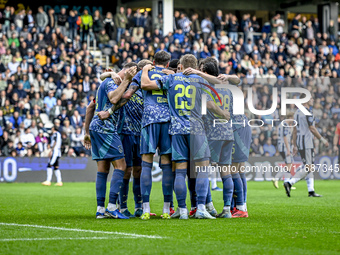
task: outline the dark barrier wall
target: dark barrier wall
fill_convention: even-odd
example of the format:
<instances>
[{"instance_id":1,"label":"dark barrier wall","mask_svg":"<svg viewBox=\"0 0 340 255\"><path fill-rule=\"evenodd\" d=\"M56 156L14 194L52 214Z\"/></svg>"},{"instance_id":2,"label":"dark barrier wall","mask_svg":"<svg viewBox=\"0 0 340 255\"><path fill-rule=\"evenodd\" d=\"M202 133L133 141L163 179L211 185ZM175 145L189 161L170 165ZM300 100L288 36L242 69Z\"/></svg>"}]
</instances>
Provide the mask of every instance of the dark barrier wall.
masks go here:
<instances>
[{"instance_id":1,"label":"dark barrier wall","mask_svg":"<svg viewBox=\"0 0 340 255\"><path fill-rule=\"evenodd\" d=\"M9 158L0 157L0 182L40 182L45 180L46 176L46 169L48 158L17 158L7 157ZM60 167L64 183L65 182L91 182L95 181L96 175L96 163L89 158L70 158L64 157L60 159ZM281 170L280 166L284 165L284 163L280 157L253 157L246 163L247 179L249 180L262 181L270 181L275 176L276 172ZM316 172L314 173L315 179L340 179L339 167L337 157L321 156L323 157L317 157L315 163ZM162 178L161 171L158 164L158 159L156 156L155 159L152 175L153 173L153 181L161 181ZM299 158L296 158L294 164L296 168L300 166L301 162Z\"/></svg>"}]
</instances>

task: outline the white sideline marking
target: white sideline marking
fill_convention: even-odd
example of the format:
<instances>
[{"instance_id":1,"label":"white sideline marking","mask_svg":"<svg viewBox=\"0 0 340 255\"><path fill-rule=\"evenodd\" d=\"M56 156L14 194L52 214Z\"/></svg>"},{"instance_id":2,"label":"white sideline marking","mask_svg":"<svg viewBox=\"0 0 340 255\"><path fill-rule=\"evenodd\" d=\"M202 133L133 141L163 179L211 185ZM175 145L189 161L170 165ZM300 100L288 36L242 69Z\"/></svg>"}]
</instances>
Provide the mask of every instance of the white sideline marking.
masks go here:
<instances>
[{"instance_id":1,"label":"white sideline marking","mask_svg":"<svg viewBox=\"0 0 340 255\"><path fill-rule=\"evenodd\" d=\"M79 237L77 238L23 238L5 239L0 239L0 242L20 241L41 241L58 240L85 240L102 239L116 239L120 237ZM135 237L130 237L133 238Z\"/></svg>"},{"instance_id":2,"label":"white sideline marking","mask_svg":"<svg viewBox=\"0 0 340 255\"><path fill-rule=\"evenodd\" d=\"M90 233L107 234L120 235L129 237L140 238L160 239L164 237L153 235L146 235L127 233L111 231L99 231L83 229L68 228L58 227L47 226L39 225L22 224L12 223L1 223L0 221L0 225L10 226L27 227L35 228L48 229L61 230L66 231L85 232Z\"/></svg>"}]
</instances>

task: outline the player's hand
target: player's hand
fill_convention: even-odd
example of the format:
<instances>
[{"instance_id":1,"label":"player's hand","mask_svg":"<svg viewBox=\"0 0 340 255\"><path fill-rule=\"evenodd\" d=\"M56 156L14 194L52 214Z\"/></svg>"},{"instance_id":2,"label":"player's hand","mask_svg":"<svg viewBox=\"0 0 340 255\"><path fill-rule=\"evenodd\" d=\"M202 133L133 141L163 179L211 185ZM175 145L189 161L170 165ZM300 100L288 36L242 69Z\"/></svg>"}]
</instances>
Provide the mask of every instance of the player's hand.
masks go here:
<instances>
[{"instance_id":1,"label":"player's hand","mask_svg":"<svg viewBox=\"0 0 340 255\"><path fill-rule=\"evenodd\" d=\"M286 156L290 156L291 154L290 150L287 150Z\"/></svg>"},{"instance_id":2,"label":"player's hand","mask_svg":"<svg viewBox=\"0 0 340 255\"><path fill-rule=\"evenodd\" d=\"M229 121L230 119L230 112L228 110L224 110L224 117L223 115L224 119L225 119Z\"/></svg>"},{"instance_id":3,"label":"player's hand","mask_svg":"<svg viewBox=\"0 0 340 255\"><path fill-rule=\"evenodd\" d=\"M148 64L144 66L143 69L144 70L150 71L150 70L154 68L151 64Z\"/></svg>"},{"instance_id":4,"label":"player's hand","mask_svg":"<svg viewBox=\"0 0 340 255\"><path fill-rule=\"evenodd\" d=\"M297 154L298 150L296 146L294 146L293 149L293 156L295 156Z\"/></svg>"},{"instance_id":5,"label":"player's hand","mask_svg":"<svg viewBox=\"0 0 340 255\"><path fill-rule=\"evenodd\" d=\"M228 76L223 74L220 74L217 78L223 81L227 81L226 82L228 81Z\"/></svg>"},{"instance_id":6,"label":"player's hand","mask_svg":"<svg viewBox=\"0 0 340 255\"><path fill-rule=\"evenodd\" d=\"M125 72L125 73L124 79L128 79L126 80L131 81L136 74L137 72L137 67L135 66L130 68Z\"/></svg>"},{"instance_id":7,"label":"player's hand","mask_svg":"<svg viewBox=\"0 0 340 255\"><path fill-rule=\"evenodd\" d=\"M336 146L333 146L333 150L336 154L338 151L338 146L334 145Z\"/></svg>"},{"instance_id":8,"label":"player's hand","mask_svg":"<svg viewBox=\"0 0 340 255\"><path fill-rule=\"evenodd\" d=\"M171 70L167 69L163 69L162 72L168 75L173 74L175 74L175 72Z\"/></svg>"},{"instance_id":9,"label":"player's hand","mask_svg":"<svg viewBox=\"0 0 340 255\"><path fill-rule=\"evenodd\" d=\"M89 150L91 147L91 141L90 136L89 134L85 134L83 142L84 147Z\"/></svg>"},{"instance_id":10,"label":"player's hand","mask_svg":"<svg viewBox=\"0 0 340 255\"><path fill-rule=\"evenodd\" d=\"M186 75L195 74L199 75L200 73L200 71L196 69L192 68L188 68L184 70L183 74Z\"/></svg>"},{"instance_id":11,"label":"player's hand","mask_svg":"<svg viewBox=\"0 0 340 255\"><path fill-rule=\"evenodd\" d=\"M101 111L97 114L98 116L101 120L105 120L109 118L110 117L110 113L107 111Z\"/></svg>"},{"instance_id":12,"label":"player's hand","mask_svg":"<svg viewBox=\"0 0 340 255\"><path fill-rule=\"evenodd\" d=\"M121 84L122 80L120 76L117 74L113 72L111 75L111 77L115 83L116 84L118 85Z\"/></svg>"},{"instance_id":13,"label":"player's hand","mask_svg":"<svg viewBox=\"0 0 340 255\"><path fill-rule=\"evenodd\" d=\"M327 140L324 144L327 149L329 146L329 142Z\"/></svg>"}]
</instances>

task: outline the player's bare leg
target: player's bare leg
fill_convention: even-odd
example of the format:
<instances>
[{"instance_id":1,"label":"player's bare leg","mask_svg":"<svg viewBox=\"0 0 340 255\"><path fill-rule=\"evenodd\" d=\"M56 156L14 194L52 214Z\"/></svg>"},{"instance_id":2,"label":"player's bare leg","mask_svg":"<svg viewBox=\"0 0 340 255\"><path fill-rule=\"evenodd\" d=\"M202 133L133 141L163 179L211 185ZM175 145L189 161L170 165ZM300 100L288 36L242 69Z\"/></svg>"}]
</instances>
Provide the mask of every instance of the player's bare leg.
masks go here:
<instances>
[{"instance_id":1,"label":"player's bare leg","mask_svg":"<svg viewBox=\"0 0 340 255\"><path fill-rule=\"evenodd\" d=\"M288 163L284 169L281 169L281 171L277 173L273 179L272 180L274 186L277 190L279 187L278 182L282 179L286 180L290 179L291 175L290 176L290 171L292 167L292 163Z\"/></svg>"}]
</instances>

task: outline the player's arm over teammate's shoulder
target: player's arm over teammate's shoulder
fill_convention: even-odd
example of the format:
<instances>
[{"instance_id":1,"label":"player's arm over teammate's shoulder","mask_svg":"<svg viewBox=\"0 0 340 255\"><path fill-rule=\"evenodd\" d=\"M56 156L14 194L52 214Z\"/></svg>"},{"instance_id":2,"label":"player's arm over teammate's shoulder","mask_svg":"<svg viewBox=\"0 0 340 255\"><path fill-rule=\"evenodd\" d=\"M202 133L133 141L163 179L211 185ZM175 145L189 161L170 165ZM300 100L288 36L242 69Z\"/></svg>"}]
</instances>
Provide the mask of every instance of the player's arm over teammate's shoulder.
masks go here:
<instances>
[{"instance_id":1,"label":"player's arm over teammate's shoulder","mask_svg":"<svg viewBox=\"0 0 340 255\"><path fill-rule=\"evenodd\" d=\"M159 89L157 84L156 80L150 80L148 73L153 67L152 65L148 64L143 67L141 79L141 88L144 90L157 90Z\"/></svg>"},{"instance_id":2,"label":"player's arm over teammate's shoulder","mask_svg":"<svg viewBox=\"0 0 340 255\"><path fill-rule=\"evenodd\" d=\"M240 82L240 78L236 75L231 75L221 74L218 76L217 77L206 73L193 68L188 68L182 73L186 74L184 75L195 74L200 76L208 81L209 83L214 84L221 84L224 82L228 82L234 85L238 85Z\"/></svg>"},{"instance_id":3,"label":"player's arm over teammate's shoulder","mask_svg":"<svg viewBox=\"0 0 340 255\"><path fill-rule=\"evenodd\" d=\"M131 84L129 88L127 90L122 96L120 100L115 104L113 104L111 108L107 111L102 111L98 113L98 117L102 120L106 120L107 119L116 111L125 105L130 99L133 95L139 88L139 86L137 85Z\"/></svg>"},{"instance_id":4,"label":"player's arm over teammate's shoulder","mask_svg":"<svg viewBox=\"0 0 340 255\"><path fill-rule=\"evenodd\" d=\"M124 75L124 78L121 84L118 86L112 81L109 82L106 86L106 91L109 99L112 104L117 104L118 102L121 98L127 87L136 73L137 69L136 65L135 67L131 67L127 70L126 71Z\"/></svg>"},{"instance_id":5,"label":"player's arm over teammate's shoulder","mask_svg":"<svg viewBox=\"0 0 340 255\"><path fill-rule=\"evenodd\" d=\"M112 78L117 85L119 85L122 81L122 80L118 74L111 69L106 69L105 72L103 72L100 76L100 80L102 81L106 79L107 78Z\"/></svg>"}]
</instances>

